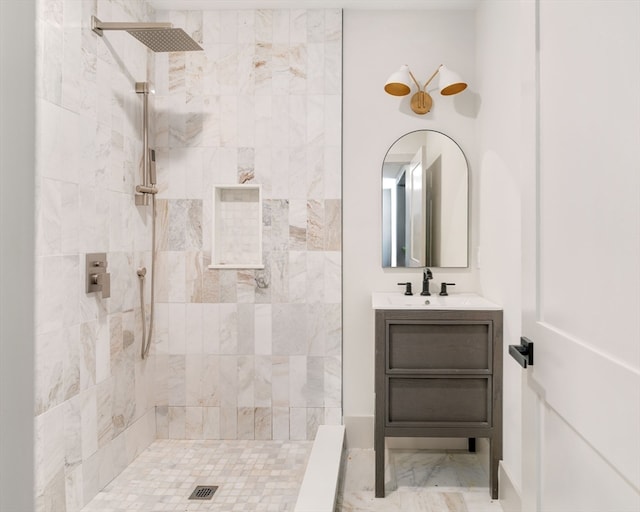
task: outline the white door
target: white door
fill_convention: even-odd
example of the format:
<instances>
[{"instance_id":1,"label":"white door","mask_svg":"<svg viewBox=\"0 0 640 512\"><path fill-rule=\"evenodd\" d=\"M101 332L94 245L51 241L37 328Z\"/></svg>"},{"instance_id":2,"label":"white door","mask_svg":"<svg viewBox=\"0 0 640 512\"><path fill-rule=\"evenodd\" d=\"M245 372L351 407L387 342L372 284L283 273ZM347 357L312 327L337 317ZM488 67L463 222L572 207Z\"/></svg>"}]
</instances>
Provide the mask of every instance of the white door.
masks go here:
<instances>
[{"instance_id":1,"label":"white door","mask_svg":"<svg viewBox=\"0 0 640 512\"><path fill-rule=\"evenodd\" d=\"M429 233L427 229L427 196L428 190L425 183L426 177L425 171L426 155L426 149L423 144L411 160L408 173L408 178L406 181L408 205L409 225L409 263L411 267L422 267L427 266L427 258L426 249L428 245ZM425 244L425 232L427 235L427 241Z\"/></svg>"},{"instance_id":2,"label":"white door","mask_svg":"<svg viewBox=\"0 0 640 512\"><path fill-rule=\"evenodd\" d=\"M524 149L533 164L526 170L523 191L523 335L534 341L534 364L523 371L523 461L522 484L523 512L640 512L640 2L635 0L541 1L522 3L533 35L537 31L539 57L532 60L536 87L523 88L530 101L523 102L524 124Z\"/></svg>"}]
</instances>

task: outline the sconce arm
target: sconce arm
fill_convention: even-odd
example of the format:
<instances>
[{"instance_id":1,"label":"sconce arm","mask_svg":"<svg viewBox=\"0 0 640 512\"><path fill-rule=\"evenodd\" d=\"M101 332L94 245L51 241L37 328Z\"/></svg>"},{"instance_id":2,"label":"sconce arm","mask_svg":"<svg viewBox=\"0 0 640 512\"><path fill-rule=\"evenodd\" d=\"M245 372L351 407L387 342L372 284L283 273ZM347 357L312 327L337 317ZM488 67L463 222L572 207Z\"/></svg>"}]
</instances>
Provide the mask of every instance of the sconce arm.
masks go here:
<instances>
[{"instance_id":1,"label":"sconce arm","mask_svg":"<svg viewBox=\"0 0 640 512\"><path fill-rule=\"evenodd\" d=\"M427 87L429 84L435 77L438 73L440 69L442 66L442 64L438 66L438 67L428 80L426 82L424 86L424 90L426 93Z\"/></svg>"},{"instance_id":2,"label":"sconce arm","mask_svg":"<svg viewBox=\"0 0 640 512\"><path fill-rule=\"evenodd\" d=\"M418 90L422 90L421 89L420 85L411 71L411 70L408 69L409 74L414 82Z\"/></svg>"}]
</instances>

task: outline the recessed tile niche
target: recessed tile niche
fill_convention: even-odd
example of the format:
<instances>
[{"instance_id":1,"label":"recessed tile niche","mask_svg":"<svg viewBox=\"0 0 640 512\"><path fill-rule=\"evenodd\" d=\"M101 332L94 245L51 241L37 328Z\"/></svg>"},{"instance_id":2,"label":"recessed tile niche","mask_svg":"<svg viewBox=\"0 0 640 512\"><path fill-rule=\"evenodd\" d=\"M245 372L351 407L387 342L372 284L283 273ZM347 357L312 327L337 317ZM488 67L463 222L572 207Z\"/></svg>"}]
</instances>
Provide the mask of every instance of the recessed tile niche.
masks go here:
<instances>
[{"instance_id":1,"label":"recessed tile niche","mask_svg":"<svg viewBox=\"0 0 640 512\"><path fill-rule=\"evenodd\" d=\"M261 190L260 185L253 185L242 184L238 185L214 185L213 189L212 250L212 263L208 268L244 268L259 269L264 268L262 261L262 213Z\"/></svg>"}]
</instances>

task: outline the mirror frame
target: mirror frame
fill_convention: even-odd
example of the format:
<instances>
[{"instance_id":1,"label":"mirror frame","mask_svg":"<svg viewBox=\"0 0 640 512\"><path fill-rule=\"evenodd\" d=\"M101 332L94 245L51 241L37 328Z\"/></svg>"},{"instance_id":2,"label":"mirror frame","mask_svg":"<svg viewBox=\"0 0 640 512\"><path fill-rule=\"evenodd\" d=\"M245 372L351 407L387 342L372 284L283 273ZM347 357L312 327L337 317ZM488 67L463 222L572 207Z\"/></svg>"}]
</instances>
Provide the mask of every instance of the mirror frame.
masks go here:
<instances>
[{"instance_id":1,"label":"mirror frame","mask_svg":"<svg viewBox=\"0 0 640 512\"><path fill-rule=\"evenodd\" d=\"M382 163L381 182L381 232L382 236L381 245L381 264L383 268L398 268L402 269L411 268L422 268L426 267L435 268L469 268L470 260L470 229L471 225L470 176L470 169L469 162L464 152L461 147L453 138L446 134L437 130L427 129L418 129L403 134L394 141L389 147L386 152ZM383 182L384 178L384 169L389 153L398 142L405 137L418 132L430 132L441 135L453 143L457 148L462 156L466 169L466 219L466 228L465 233L466 237L465 250L465 263L458 265L433 265L429 264L425 265L385 265L384 241L385 201L384 192L385 188Z\"/></svg>"}]
</instances>

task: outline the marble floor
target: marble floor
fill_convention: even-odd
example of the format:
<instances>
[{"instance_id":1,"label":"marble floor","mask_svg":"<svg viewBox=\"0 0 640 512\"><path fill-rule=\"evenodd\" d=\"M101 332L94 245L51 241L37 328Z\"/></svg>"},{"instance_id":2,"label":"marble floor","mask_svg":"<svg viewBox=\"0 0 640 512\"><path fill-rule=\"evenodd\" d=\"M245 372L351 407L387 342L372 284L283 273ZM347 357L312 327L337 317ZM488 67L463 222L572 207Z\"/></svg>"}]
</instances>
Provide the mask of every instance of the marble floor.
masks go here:
<instances>
[{"instance_id":1,"label":"marble floor","mask_svg":"<svg viewBox=\"0 0 640 512\"><path fill-rule=\"evenodd\" d=\"M298 492L312 445L310 441L195 441L157 440L90 502L83 508L81 512L164 512L168 511L293 512ZM386 498L377 500L373 494L373 450L349 450L346 455L336 512L502 512L499 502L490 500L487 477L477 455L461 451L431 451L389 450L386 459ZM211 500L195 501L187 499L197 485L216 485L218 489Z\"/></svg>"},{"instance_id":2,"label":"marble floor","mask_svg":"<svg viewBox=\"0 0 640 512\"><path fill-rule=\"evenodd\" d=\"M343 512L503 512L499 502L490 498L488 475L482 465L478 454L460 450L443 451L421 450L387 450L385 476L385 498L374 498L374 450L350 450L347 456L337 510Z\"/></svg>"},{"instance_id":3,"label":"marble floor","mask_svg":"<svg viewBox=\"0 0 640 512\"><path fill-rule=\"evenodd\" d=\"M129 512L133 511L156 512L176 511L275 512L293 510L312 445L312 441L199 441L157 440L140 455L114 480L90 502L83 508L81 512ZM218 487L211 500L194 501L188 499L197 485L213 485Z\"/></svg>"}]
</instances>

